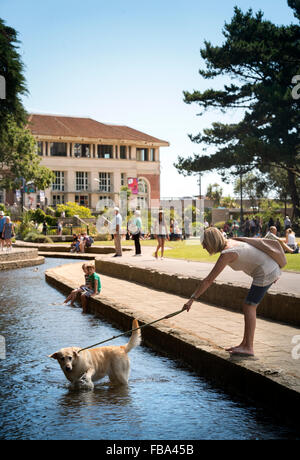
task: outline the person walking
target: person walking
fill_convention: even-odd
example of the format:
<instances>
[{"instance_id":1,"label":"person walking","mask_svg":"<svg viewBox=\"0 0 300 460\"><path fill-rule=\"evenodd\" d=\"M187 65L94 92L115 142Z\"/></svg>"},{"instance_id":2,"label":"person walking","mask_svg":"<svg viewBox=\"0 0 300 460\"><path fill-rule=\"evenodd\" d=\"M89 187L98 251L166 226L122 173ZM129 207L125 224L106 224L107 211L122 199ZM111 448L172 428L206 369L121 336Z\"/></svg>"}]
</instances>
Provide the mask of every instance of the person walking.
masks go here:
<instances>
[{"instance_id":1,"label":"person walking","mask_svg":"<svg viewBox=\"0 0 300 460\"><path fill-rule=\"evenodd\" d=\"M43 223L43 227L42 231L45 236L47 235L47 223L45 220Z\"/></svg>"},{"instance_id":2,"label":"person walking","mask_svg":"<svg viewBox=\"0 0 300 460\"><path fill-rule=\"evenodd\" d=\"M279 219L278 217L275 224L277 231L277 236L280 237L281 233L281 224Z\"/></svg>"},{"instance_id":3,"label":"person walking","mask_svg":"<svg viewBox=\"0 0 300 460\"><path fill-rule=\"evenodd\" d=\"M158 256L158 252L160 248L161 250L161 259L163 259L164 251L165 240L168 239L168 229L166 223L165 224L164 212L163 210L159 210L158 219L156 226L155 232L158 243L155 253L155 257L157 260Z\"/></svg>"},{"instance_id":4,"label":"person walking","mask_svg":"<svg viewBox=\"0 0 300 460\"><path fill-rule=\"evenodd\" d=\"M291 228L292 224L291 226L291 221L289 217L290 216L286 216L284 222L285 229L284 227L285 232L288 228Z\"/></svg>"},{"instance_id":5,"label":"person walking","mask_svg":"<svg viewBox=\"0 0 300 460\"><path fill-rule=\"evenodd\" d=\"M5 216L3 211L1 209L0 214L0 250L3 251L4 247L4 238L2 236L3 228L6 221L6 216Z\"/></svg>"},{"instance_id":6,"label":"person walking","mask_svg":"<svg viewBox=\"0 0 300 460\"><path fill-rule=\"evenodd\" d=\"M6 220L4 224L2 234L2 238L4 241L6 245L7 250L10 251L12 250L12 244L11 239L13 235L13 230L14 226L9 216L6 216Z\"/></svg>"},{"instance_id":7,"label":"person walking","mask_svg":"<svg viewBox=\"0 0 300 460\"><path fill-rule=\"evenodd\" d=\"M204 231L202 246L210 255L220 253L220 256L213 268L196 290L188 301L184 304L183 309L189 312L194 301L202 295L211 285L216 278L224 269L228 265L234 270L240 270L252 277L253 281L243 305L244 321L244 335L240 344L225 349L232 355L254 356L254 339L256 324L256 311L257 307L272 284L278 280L281 274L280 267L284 266L286 262L284 254L279 243L273 242L276 249L276 260L265 252L257 248L253 243L260 244L262 240L248 238L246 242L233 239L226 240L217 228L212 227ZM279 265L278 259L282 265Z\"/></svg>"},{"instance_id":8,"label":"person walking","mask_svg":"<svg viewBox=\"0 0 300 460\"><path fill-rule=\"evenodd\" d=\"M140 218L141 212L138 210L135 211L135 216L130 227L135 246L135 256L141 256L141 248L140 241L142 225L141 216Z\"/></svg>"},{"instance_id":9,"label":"person walking","mask_svg":"<svg viewBox=\"0 0 300 460\"><path fill-rule=\"evenodd\" d=\"M114 209L115 215L112 221L112 231L114 238L115 251L116 251L115 255L112 257L122 257L121 236L122 217L117 206Z\"/></svg>"}]
</instances>

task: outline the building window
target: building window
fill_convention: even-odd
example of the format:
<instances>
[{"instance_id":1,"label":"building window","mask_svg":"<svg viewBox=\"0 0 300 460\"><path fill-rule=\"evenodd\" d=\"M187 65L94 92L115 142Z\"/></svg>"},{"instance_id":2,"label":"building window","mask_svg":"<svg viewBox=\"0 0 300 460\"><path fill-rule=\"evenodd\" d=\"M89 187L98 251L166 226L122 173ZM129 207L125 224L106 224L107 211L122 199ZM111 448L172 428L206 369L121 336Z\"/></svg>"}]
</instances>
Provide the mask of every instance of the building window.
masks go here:
<instances>
[{"instance_id":1,"label":"building window","mask_svg":"<svg viewBox=\"0 0 300 460\"><path fill-rule=\"evenodd\" d=\"M138 189L137 204L140 209L144 209L147 208L148 204L148 190L149 190L147 182L143 179L139 179L138 182Z\"/></svg>"},{"instance_id":2,"label":"building window","mask_svg":"<svg viewBox=\"0 0 300 460\"><path fill-rule=\"evenodd\" d=\"M59 195L52 195L52 205L55 206L59 204L63 204L65 203L65 199L63 198L65 198L63 194Z\"/></svg>"},{"instance_id":3,"label":"building window","mask_svg":"<svg viewBox=\"0 0 300 460\"><path fill-rule=\"evenodd\" d=\"M131 161L131 146L128 146L128 157Z\"/></svg>"},{"instance_id":4,"label":"building window","mask_svg":"<svg viewBox=\"0 0 300 460\"><path fill-rule=\"evenodd\" d=\"M64 172L62 171L53 171L55 175L55 179L53 183L52 184L52 190L55 191L64 191Z\"/></svg>"},{"instance_id":5,"label":"building window","mask_svg":"<svg viewBox=\"0 0 300 460\"><path fill-rule=\"evenodd\" d=\"M141 148L137 148L136 151L136 157L137 161L148 161L148 149Z\"/></svg>"},{"instance_id":6,"label":"building window","mask_svg":"<svg viewBox=\"0 0 300 460\"><path fill-rule=\"evenodd\" d=\"M37 144L37 153L39 156L43 156L43 143L42 141L38 141Z\"/></svg>"},{"instance_id":7,"label":"building window","mask_svg":"<svg viewBox=\"0 0 300 460\"><path fill-rule=\"evenodd\" d=\"M120 146L120 159L126 159L126 146Z\"/></svg>"},{"instance_id":8,"label":"building window","mask_svg":"<svg viewBox=\"0 0 300 460\"><path fill-rule=\"evenodd\" d=\"M150 154L149 161L153 161L151 162L155 161L155 149L150 149Z\"/></svg>"},{"instance_id":9,"label":"building window","mask_svg":"<svg viewBox=\"0 0 300 460\"><path fill-rule=\"evenodd\" d=\"M143 196L138 196L137 199L137 207L140 209L146 209L147 207L147 198Z\"/></svg>"},{"instance_id":10,"label":"building window","mask_svg":"<svg viewBox=\"0 0 300 460\"><path fill-rule=\"evenodd\" d=\"M63 143L54 142L50 143L50 156L67 156L67 143Z\"/></svg>"},{"instance_id":11,"label":"building window","mask_svg":"<svg viewBox=\"0 0 300 460\"><path fill-rule=\"evenodd\" d=\"M91 154L90 153L90 144L83 144L75 143L74 146L74 156L77 158L90 158Z\"/></svg>"},{"instance_id":12,"label":"building window","mask_svg":"<svg viewBox=\"0 0 300 460\"><path fill-rule=\"evenodd\" d=\"M108 209L112 207L113 203L110 197L106 196L99 196L99 201L97 207L98 208L101 210L104 210L102 209L106 208Z\"/></svg>"},{"instance_id":13,"label":"building window","mask_svg":"<svg viewBox=\"0 0 300 460\"><path fill-rule=\"evenodd\" d=\"M113 146L111 145L98 145L97 148L97 152L98 158L104 158L106 159L113 158Z\"/></svg>"},{"instance_id":14,"label":"building window","mask_svg":"<svg viewBox=\"0 0 300 460\"><path fill-rule=\"evenodd\" d=\"M111 192L112 190L112 186L111 173L110 173L103 172L99 173L99 191L104 192Z\"/></svg>"},{"instance_id":15,"label":"building window","mask_svg":"<svg viewBox=\"0 0 300 460\"><path fill-rule=\"evenodd\" d=\"M121 186L127 186L126 173L121 173Z\"/></svg>"},{"instance_id":16,"label":"building window","mask_svg":"<svg viewBox=\"0 0 300 460\"><path fill-rule=\"evenodd\" d=\"M139 179L138 182L138 188L139 194L148 194L148 186L147 182L143 179Z\"/></svg>"},{"instance_id":17,"label":"building window","mask_svg":"<svg viewBox=\"0 0 300 460\"><path fill-rule=\"evenodd\" d=\"M88 173L86 172L76 172L76 191L87 190L88 190Z\"/></svg>"},{"instance_id":18,"label":"building window","mask_svg":"<svg viewBox=\"0 0 300 460\"><path fill-rule=\"evenodd\" d=\"M75 203L79 204L81 206L89 207L89 199L88 195L75 195Z\"/></svg>"}]
</instances>

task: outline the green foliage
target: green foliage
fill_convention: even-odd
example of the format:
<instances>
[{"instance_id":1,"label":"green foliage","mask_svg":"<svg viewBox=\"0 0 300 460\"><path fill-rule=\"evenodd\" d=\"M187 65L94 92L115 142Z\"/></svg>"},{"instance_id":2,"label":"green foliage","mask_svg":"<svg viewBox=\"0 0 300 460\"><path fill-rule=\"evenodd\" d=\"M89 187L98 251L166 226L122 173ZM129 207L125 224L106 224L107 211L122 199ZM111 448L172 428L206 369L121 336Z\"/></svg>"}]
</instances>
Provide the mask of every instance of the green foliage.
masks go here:
<instances>
[{"instance_id":1,"label":"green foliage","mask_svg":"<svg viewBox=\"0 0 300 460\"><path fill-rule=\"evenodd\" d=\"M206 80L223 76L231 78L230 84L226 83L222 90L210 88L203 91L184 92L185 103L197 103L204 112L209 108L218 108L223 112L233 109L241 109L241 121L233 124L213 123L211 128L204 129L202 133L189 136L192 141L201 145L213 146L215 154L197 154L189 158L179 157L176 166L180 173L189 175L196 172L217 170L226 178L230 172L236 174L245 173L255 169L266 172L266 168L276 166L287 171L289 192L293 203L295 216L300 214L299 194L295 185L296 175L300 176L299 138L300 114L298 101L292 97L293 85L292 80L294 76L300 74L300 63L299 59L300 49L300 25L278 26L264 19L261 11L255 15L251 9L244 13L236 7L231 22L225 24L223 31L225 39L221 46L214 46L207 41L200 53L207 66L198 72ZM289 0L289 4L294 10L299 19L299 1Z\"/></svg>"},{"instance_id":2,"label":"green foliage","mask_svg":"<svg viewBox=\"0 0 300 460\"><path fill-rule=\"evenodd\" d=\"M13 115L18 125L23 125L26 121L26 113L21 100L21 96L26 95L27 91L25 83L24 72L24 67L17 49L19 44L17 33L13 28L6 25L4 21L0 18L0 75L4 76L6 83L6 98L1 100L0 109L0 139L3 131L5 131L6 120L8 115Z\"/></svg>"},{"instance_id":3,"label":"green foliage","mask_svg":"<svg viewBox=\"0 0 300 460\"><path fill-rule=\"evenodd\" d=\"M5 25L4 21L0 17L0 75L5 77L6 85L6 98L1 100L0 109L0 168L1 172L0 181L0 187L14 190L21 187L21 177L28 181L33 181L36 187L43 190L49 186L54 178L54 174L47 168L40 165L40 159L36 153L36 143L34 138L29 130L25 128L27 121L27 115L21 100L21 96L27 93L24 75L24 67L17 49L19 42L17 38L17 32L12 28Z\"/></svg>"},{"instance_id":4,"label":"green foliage","mask_svg":"<svg viewBox=\"0 0 300 460\"><path fill-rule=\"evenodd\" d=\"M36 187L42 190L50 186L54 178L53 172L49 169L39 164L41 160L36 153L36 143L34 138L29 130L17 125L12 116L8 116L6 122L5 129L0 138L0 164L1 174L0 187L8 189L16 189L21 188L22 184L21 178L24 178L26 182L32 181Z\"/></svg>"},{"instance_id":5,"label":"green foliage","mask_svg":"<svg viewBox=\"0 0 300 460\"><path fill-rule=\"evenodd\" d=\"M47 225L51 227L56 227L58 222L58 219L55 217L48 215L46 215L45 218Z\"/></svg>"},{"instance_id":6,"label":"green foliage","mask_svg":"<svg viewBox=\"0 0 300 460\"><path fill-rule=\"evenodd\" d=\"M9 216L11 215L10 211L8 211L3 203L0 203L0 211L3 211L4 213L4 215Z\"/></svg>"},{"instance_id":7,"label":"green foliage","mask_svg":"<svg viewBox=\"0 0 300 460\"><path fill-rule=\"evenodd\" d=\"M81 218L92 218L92 214L89 208L85 207L86 206L81 206L76 203L72 202L68 202L65 204L66 205L62 204L57 205L56 210L56 217L60 217L62 212L64 211L66 217L72 217L77 215Z\"/></svg>"},{"instance_id":8,"label":"green foliage","mask_svg":"<svg viewBox=\"0 0 300 460\"><path fill-rule=\"evenodd\" d=\"M215 183L216 184L209 184L207 188L206 196L210 199L214 201L214 207L218 207L220 205L221 197L222 199L223 190L221 186L219 184Z\"/></svg>"},{"instance_id":9,"label":"green foliage","mask_svg":"<svg viewBox=\"0 0 300 460\"><path fill-rule=\"evenodd\" d=\"M221 207L230 208L235 208L237 207L237 203L236 203L235 199L229 196L225 197L222 197L220 201L220 205Z\"/></svg>"},{"instance_id":10,"label":"green foliage","mask_svg":"<svg viewBox=\"0 0 300 460\"><path fill-rule=\"evenodd\" d=\"M35 231L32 231L27 233L24 239L25 242L44 243L53 243L53 241L50 237L39 233Z\"/></svg>"},{"instance_id":11,"label":"green foliage","mask_svg":"<svg viewBox=\"0 0 300 460\"><path fill-rule=\"evenodd\" d=\"M36 210L32 210L28 211L30 215L31 220L39 224L44 222L46 216L45 212L41 209L37 208Z\"/></svg>"},{"instance_id":12,"label":"green foliage","mask_svg":"<svg viewBox=\"0 0 300 460\"><path fill-rule=\"evenodd\" d=\"M31 220L31 216L30 212L24 212L22 216L22 220L21 220L20 224L16 225L15 229L17 238L23 240L29 232L38 232L35 228L34 224Z\"/></svg>"}]
</instances>

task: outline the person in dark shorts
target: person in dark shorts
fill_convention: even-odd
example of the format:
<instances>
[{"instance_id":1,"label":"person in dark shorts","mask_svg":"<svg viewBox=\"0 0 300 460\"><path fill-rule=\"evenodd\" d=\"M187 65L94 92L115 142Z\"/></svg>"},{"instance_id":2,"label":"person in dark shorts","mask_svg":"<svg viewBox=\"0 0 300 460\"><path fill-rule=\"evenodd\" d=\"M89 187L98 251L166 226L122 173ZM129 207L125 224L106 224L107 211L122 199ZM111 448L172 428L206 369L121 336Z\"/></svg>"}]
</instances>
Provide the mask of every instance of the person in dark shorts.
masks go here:
<instances>
[{"instance_id":1,"label":"person in dark shorts","mask_svg":"<svg viewBox=\"0 0 300 460\"><path fill-rule=\"evenodd\" d=\"M207 250L209 254L222 253L211 271L192 295L190 299L184 305L183 309L189 311L192 305L193 301L203 294L211 285L216 278L224 269L228 265L234 270L240 270L252 277L253 281L247 296L243 304L244 322L244 335L242 341L239 345L227 348L225 349L232 355L254 356L254 350L253 346L256 324L256 311L257 307L272 284L278 280L281 274L280 266L274 258L247 242L230 239L226 240L217 228L212 227L205 230L202 244L203 248ZM278 242L278 252L284 254Z\"/></svg>"}]
</instances>

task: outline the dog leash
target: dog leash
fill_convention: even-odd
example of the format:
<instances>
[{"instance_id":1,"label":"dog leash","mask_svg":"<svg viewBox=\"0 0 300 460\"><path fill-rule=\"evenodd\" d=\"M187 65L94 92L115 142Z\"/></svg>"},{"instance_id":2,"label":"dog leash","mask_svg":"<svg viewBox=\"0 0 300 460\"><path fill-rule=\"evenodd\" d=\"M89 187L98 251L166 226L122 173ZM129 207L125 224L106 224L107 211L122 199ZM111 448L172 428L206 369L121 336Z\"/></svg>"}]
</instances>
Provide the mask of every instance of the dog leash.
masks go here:
<instances>
[{"instance_id":1,"label":"dog leash","mask_svg":"<svg viewBox=\"0 0 300 460\"><path fill-rule=\"evenodd\" d=\"M92 348L96 346L110 341L125 335L129 333L131 333L135 331L163 320L171 318L179 314L184 311L186 310L182 309L180 310L175 312L167 315L163 317L148 323L120 334L112 337L84 348L81 349L77 352L79 353L82 351Z\"/></svg>"}]
</instances>

